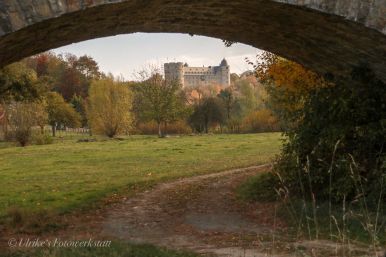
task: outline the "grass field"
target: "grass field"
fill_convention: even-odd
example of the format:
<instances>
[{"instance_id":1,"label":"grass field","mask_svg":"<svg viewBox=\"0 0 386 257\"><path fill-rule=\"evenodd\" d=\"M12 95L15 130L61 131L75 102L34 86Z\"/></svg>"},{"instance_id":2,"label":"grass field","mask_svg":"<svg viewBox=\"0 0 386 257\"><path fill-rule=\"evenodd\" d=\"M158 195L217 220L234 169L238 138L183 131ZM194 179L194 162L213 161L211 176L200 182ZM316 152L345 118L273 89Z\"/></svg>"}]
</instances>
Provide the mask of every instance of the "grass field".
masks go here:
<instances>
[{"instance_id":1,"label":"grass field","mask_svg":"<svg viewBox=\"0 0 386 257\"><path fill-rule=\"evenodd\" d=\"M4 144L0 150L0 217L5 217L8 211L13 208L28 209L29 212L45 210L60 213L87 206L110 194L121 191L130 192L133 188L146 187L162 181L189 176L220 171L233 168L266 163L281 149L280 133L263 133L261 134L190 136L163 138L159 138L151 136L133 136L118 140L106 140L100 139L96 142L89 142L77 143L77 137L64 138L56 140L54 144L49 145L21 147L10 147Z\"/></svg>"}]
</instances>

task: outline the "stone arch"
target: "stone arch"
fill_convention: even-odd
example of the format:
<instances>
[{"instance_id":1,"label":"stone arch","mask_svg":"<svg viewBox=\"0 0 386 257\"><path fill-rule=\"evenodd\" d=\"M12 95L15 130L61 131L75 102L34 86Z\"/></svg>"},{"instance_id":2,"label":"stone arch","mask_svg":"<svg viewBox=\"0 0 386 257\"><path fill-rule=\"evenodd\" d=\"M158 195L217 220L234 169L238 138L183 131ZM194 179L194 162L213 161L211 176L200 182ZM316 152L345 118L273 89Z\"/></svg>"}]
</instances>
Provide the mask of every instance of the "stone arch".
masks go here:
<instances>
[{"instance_id":1,"label":"stone arch","mask_svg":"<svg viewBox=\"0 0 386 257\"><path fill-rule=\"evenodd\" d=\"M137 32L167 32L209 36L248 44L277 54L300 63L322 74L330 73L338 75L348 73L352 67L360 62L367 62L380 78L386 82L386 0L353 1L339 0L208 0L199 1L177 0L9 0L2 0L0 4L0 67L30 55L68 44L100 37Z\"/></svg>"}]
</instances>

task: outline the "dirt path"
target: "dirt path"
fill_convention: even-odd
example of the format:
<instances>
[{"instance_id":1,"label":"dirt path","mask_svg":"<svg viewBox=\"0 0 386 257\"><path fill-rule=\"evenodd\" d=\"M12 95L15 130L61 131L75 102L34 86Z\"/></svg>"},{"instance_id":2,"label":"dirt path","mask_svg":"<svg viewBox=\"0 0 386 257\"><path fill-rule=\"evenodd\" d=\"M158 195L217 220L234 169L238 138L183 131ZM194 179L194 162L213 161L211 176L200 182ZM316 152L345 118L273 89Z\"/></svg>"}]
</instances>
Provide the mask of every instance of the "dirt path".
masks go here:
<instances>
[{"instance_id":1,"label":"dirt path","mask_svg":"<svg viewBox=\"0 0 386 257\"><path fill-rule=\"evenodd\" d=\"M209 256L246 257L275 256L279 257L294 256L344 256L336 253L339 246L332 242L322 241L295 241L287 236L287 228L285 222L277 217L276 212L277 207L275 203L262 203L246 204L236 199L235 190L239 184L256 174L270 170L270 164L246 168L236 169L218 173L198 176L161 184L150 190L139 193L130 198L107 204L96 210L89 213L79 213L68 218L69 228L49 236L68 238L107 238L139 243L148 243L169 248L189 250ZM363 254L363 249L358 249L357 253L349 256L374 256Z\"/></svg>"},{"instance_id":2,"label":"dirt path","mask_svg":"<svg viewBox=\"0 0 386 257\"><path fill-rule=\"evenodd\" d=\"M286 254L289 249L287 244L278 243L279 238L272 233L278 234L285 228L285 224L275 217L275 204L244 205L236 201L234 190L236 186L250 176L269 169L269 164L241 169L237 169L219 173L188 178L170 183L162 184L152 190L141 193L135 197L113 206L109 212L103 226L102 234L140 243L149 243L179 249L188 249L202 254L237 257L242 256L294 256Z\"/></svg>"},{"instance_id":3,"label":"dirt path","mask_svg":"<svg viewBox=\"0 0 386 257\"><path fill-rule=\"evenodd\" d=\"M258 203L250 204L242 203L236 199L235 192L236 187L251 176L269 170L271 165L262 165L247 168L231 170L219 173L186 178L173 182L162 184L151 190L138 194L134 197L114 205L106 214L101 225L101 235L120 239L132 242L147 243L171 248L189 250L206 255L234 257L249 257L272 256L282 257L289 256L343 256L336 250L340 247L333 242L321 241L308 241L300 242L286 237L286 223L277 217L275 203ZM363 249L356 249L358 254L353 253L349 256L372 256L364 254Z\"/></svg>"}]
</instances>

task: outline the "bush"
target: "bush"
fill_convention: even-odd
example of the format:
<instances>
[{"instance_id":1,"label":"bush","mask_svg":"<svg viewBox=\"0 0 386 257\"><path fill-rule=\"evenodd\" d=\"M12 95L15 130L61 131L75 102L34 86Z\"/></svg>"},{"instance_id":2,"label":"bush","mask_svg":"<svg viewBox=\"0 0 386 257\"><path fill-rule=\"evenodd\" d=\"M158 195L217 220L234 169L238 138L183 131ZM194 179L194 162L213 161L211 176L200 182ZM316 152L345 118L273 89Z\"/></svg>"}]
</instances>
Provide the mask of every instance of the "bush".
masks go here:
<instances>
[{"instance_id":1,"label":"bush","mask_svg":"<svg viewBox=\"0 0 386 257\"><path fill-rule=\"evenodd\" d=\"M43 116L46 116L46 113L42 104L37 102L36 103L30 102L13 102L7 106L7 114L9 122L11 134L7 135L13 137L10 139L16 140L21 146L25 146L30 143L32 135L32 127L39 125L40 121L41 121Z\"/></svg>"},{"instance_id":2,"label":"bush","mask_svg":"<svg viewBox=\"0 0 386 257\"><path fill-rule=\"evenodd\" d=\"M280 129L277 122L276 118L275 118L270 110L266 109L260 109L262 110L255 111L251 113L243 119L242 128L244 132L256 133L257 132L268 132L279 131Z\"/></svg>"},{"instance_id":3,"label":"bush","mask_svg":"<svg viewBox=\"0 0 386 257\"><path fill-rule=\"evenodd\" d=\"M302 112L303 117L295 128L288 132L289 140L285 146L281 158L276 166L276 171L280 173L286 184L294 194L304 194L310 196L312 192L319 199L330 200L341 203L343 199L352 200L364 197L376 204L380 195L386 200L385 190L380 189L386 185L386 156L384 151L386 139L386 106L383 99L386 94L386 85L375 77L371 71L365 67L359 67L354 70L350 79L342 80L336 80L336 87L315 89L305 102Z\"/></svg>"},{"instance_id":4,"label":"bush","mask_svg":"<svg viewBox=\"0 0 386 257\"><path fill-rule=\"evenodd\" d=\"M191 133L191 129L185 121L177 121L163 126L164 135L165 134L187 134ZM139 123L137 126L138 133L146 135L153 135L158 134L158 126L156 122L152 121L151 122L143 123Z\"/></svg>"},{"instance_id":5,"label":"bush","mask_svg":"<svg viewBox=\"0 0 386 257\"><path fill-rule=\"evenodd\" d=\"M32 135L32 144L39 145L44 145L51 144L53 143L53 139L50 135L46 134L36 133Z\"/></svg>"}]
</instances>

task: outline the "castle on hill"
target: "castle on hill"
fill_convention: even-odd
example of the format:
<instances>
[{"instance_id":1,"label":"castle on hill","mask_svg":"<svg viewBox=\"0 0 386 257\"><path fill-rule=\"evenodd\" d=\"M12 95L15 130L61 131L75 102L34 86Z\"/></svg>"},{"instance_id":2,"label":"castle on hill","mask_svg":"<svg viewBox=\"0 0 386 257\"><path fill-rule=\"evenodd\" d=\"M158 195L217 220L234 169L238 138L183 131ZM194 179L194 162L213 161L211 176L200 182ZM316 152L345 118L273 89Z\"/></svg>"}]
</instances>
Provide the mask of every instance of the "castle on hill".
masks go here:
<instances>
[{"instance_id":1,"label":"castle on hill","mask_svg":"<svg viewBox=\"0 0 386 257\"><path fill-rule=\"evenodd\" d=\"M187 63L177 62L165 63L164 66L165 79L170 81L173 80L178 80L183 87L193 87L201 85L210 85L214 84L226 87L230 85L230 67L224 57L219 66L199 67L189 67Z\"/></svg>"}]
</instances>

